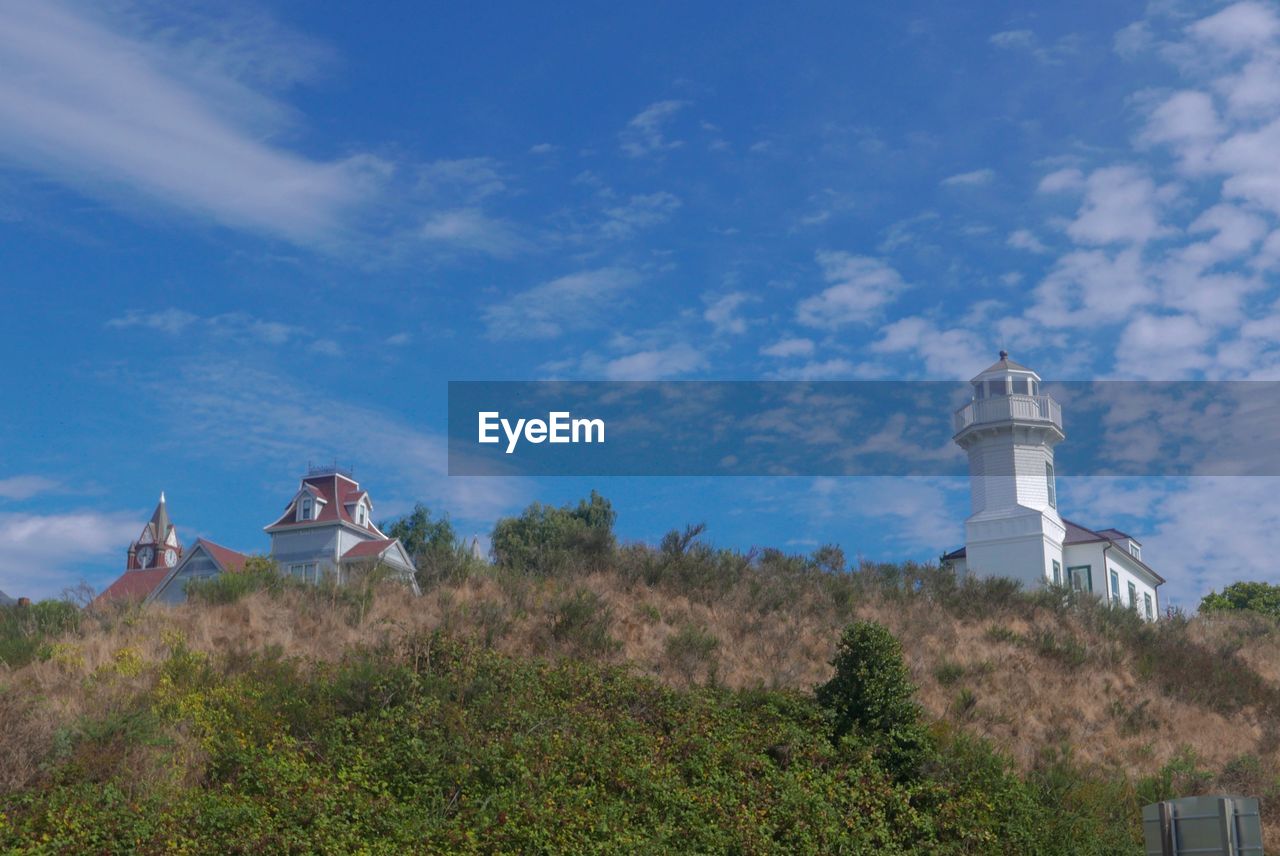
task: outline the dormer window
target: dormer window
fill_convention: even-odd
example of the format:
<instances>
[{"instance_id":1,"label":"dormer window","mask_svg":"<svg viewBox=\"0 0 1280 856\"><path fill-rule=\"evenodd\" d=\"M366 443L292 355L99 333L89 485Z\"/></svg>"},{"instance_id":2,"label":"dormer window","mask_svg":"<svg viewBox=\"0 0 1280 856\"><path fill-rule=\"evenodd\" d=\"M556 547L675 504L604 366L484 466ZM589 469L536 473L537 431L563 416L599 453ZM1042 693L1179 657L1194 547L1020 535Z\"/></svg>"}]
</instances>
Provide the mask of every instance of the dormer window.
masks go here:
<instances>
[{"instance_id":1,"label":"dormer window","mask_svg":"<svg viewBox=\"0 0 1280 856\"><path fill-rule=\"evenodd\" d=\"M312 497L306 497L302 499L299 507L298 518L300 521L313 519L314 504Z\"/></svg>"},{"instance_id":2,"label":"dormer window","mask_svg":"<svg viewBox=\"0 0 1280 856\"><path fill-rule=\"evenodd\" d=\"M355 519L357 524L361 526L365 525L367 521L367 509L364 503L362 502L357 504Z\"/></svg>"},{"instance_id":3,"label":"dormer window","mask_svg":"<svg viewBox=\"0 0 1280 856\"><path fill-rule=\"evenodd\" d=\"M1135 541L1128 541L1128 548L1130 553L1134 558L1141 559L1141 548Z\"/></svg>"}]
</instances>

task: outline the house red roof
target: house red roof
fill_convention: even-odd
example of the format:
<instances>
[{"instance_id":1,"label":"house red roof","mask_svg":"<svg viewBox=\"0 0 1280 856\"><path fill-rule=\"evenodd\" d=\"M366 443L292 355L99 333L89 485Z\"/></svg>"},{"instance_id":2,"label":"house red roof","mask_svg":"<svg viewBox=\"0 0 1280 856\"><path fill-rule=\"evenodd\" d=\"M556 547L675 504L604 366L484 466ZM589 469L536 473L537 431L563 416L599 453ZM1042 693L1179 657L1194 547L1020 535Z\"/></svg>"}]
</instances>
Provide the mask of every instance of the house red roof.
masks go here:
<instances>
[{"instance_id":1,"label":"house red roof","mask_svg":"<svg viewBox=\"0 0 1280 856\"><path fill-rule=\"evenodd\" d=\"M237 573L243 571L249 557L245 554L227 548L202 538L198 538L194 546L202 546L223 572Z\"/></svg>"},{"instance_id":2,"label":"house red roof","mask_svg":"<svg viewBox=\"0 0 1280 856\"><path fill-rule=\"evenodd\" d=\"M144 600L163 581L170 571L167 566L142 570L128 570L93 600L95 604L116 600Z\"/></svg>"},{"instance_id":3,"label":"house red roof","mask_svg":"<svg viewBox=\"0 0 1280 856\"><path fill-rule=\"evenodd\" d=\"M342 556L342 560L366 558L375 558L380 556L389 548L396 543L396 539L388 538L361 542L350 549Z\"/></svg>"},{"instance_id":4,"label":"house red roof","mask_svg":"<svg viewBox=\"0 0 1280 856\"><path fill-rule=\"evenodd\" d=\"M306 526L327 522L345 522L379 536L383 535L369 518L363 525L356 523L347 506L354 504L367 495L354 480L340 473L331 473L303 478L298 494L309 489L320 501L319 514L310 520L297 521L296 505L297 495L290 502L279 519L265 528L270 531L279 527Z\"/></svg>"}]
</instances>

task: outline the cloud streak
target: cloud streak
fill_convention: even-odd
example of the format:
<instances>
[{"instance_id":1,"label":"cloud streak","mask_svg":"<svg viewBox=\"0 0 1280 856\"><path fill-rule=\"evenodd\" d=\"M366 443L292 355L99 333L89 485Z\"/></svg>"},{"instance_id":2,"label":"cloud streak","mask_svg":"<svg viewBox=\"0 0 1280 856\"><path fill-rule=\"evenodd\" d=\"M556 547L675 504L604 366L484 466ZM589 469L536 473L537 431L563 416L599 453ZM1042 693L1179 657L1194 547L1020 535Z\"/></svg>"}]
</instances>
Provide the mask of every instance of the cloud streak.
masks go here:
<instances>
[{"instance_id":1,"label":"cloud streak","mask_svg":"<svg viewBox=\"0 0 1280 856\"><path fill-rule=\"evenodd\" d=\"M196 69L189 53L159 42L117 32L69 4L50 2L5 4L5 26L0 29L0 154L82 193L131 207L139 198L228 226L312 245L340 238L357 210L372 199L389 166L366 154L327 161L308 158L267 142L260 125L288 112L238 79L233 68L209 62Z\"/></svg>"}]
</instances>

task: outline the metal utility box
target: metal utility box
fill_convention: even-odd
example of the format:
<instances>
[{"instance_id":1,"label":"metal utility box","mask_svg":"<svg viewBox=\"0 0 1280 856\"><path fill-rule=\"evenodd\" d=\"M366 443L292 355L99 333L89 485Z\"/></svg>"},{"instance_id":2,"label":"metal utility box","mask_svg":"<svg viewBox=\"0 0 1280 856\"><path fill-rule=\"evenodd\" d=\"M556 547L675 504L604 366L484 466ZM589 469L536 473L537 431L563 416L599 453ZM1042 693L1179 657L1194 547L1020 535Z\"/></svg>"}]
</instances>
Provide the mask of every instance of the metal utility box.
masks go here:
<instances>
[{"instance_id":1,"label":"metal utility box","mask_svg":"<svg viewBox=\"0 0 1280 856\"><path fill-rule=\"evenodd\" d=\"M1261 823L1258 800L1250 797L1217 795L1182 798L1148 805L1143 808L1144 843L1146 856L1190 856L1197 853L1206 856L1259 856L1263 853Z\"/></svg>"}]
</instances>

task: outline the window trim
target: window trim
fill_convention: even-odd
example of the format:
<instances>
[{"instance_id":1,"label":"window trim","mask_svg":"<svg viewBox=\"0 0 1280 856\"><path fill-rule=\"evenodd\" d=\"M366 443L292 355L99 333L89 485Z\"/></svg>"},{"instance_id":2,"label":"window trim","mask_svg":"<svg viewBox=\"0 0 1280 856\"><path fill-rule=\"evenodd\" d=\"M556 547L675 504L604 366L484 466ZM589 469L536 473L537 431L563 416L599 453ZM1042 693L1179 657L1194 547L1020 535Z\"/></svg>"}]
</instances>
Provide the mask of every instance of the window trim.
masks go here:
<instances>
[{"instance_id":1,"label":"window trim","mask_svg":"<svg viewBox=\"0 0 1280 856\"><path fill-rule=\"evenodd\" d=\"M1054 559L1052 561L1053 584L1056 586L1062 586L1062 565L1058 560Z\"/></svg>"},{"instance_id":2,"label":"window trim","mask_svg":"<svg viewBox=\"0 0 1280 856\"><path fill-rule=\"evenodd\" d=\"M1047 493L1047 499L1049 507L1056 509L1056 491L1054 467L1053 462L1045 461L1045 470Z\"/></svg>"},{"instance_id":3,"label":"window trim","mask_svg":"<svg viewBox=\"0 0 1280 856\"><path fill-rule=\"evenodd\" d=\"M301 521L308 521L313 519L314 499L309 496L305 496L301 501L298 508L297 519Z\"/></svg>"},{"instance_id":4,"label":"window trim","mask_svg":"<svg viewBox=\"0 0 1280 856\"><path fill-rule=\"evenodd\" d=\"M1119 577L1118 573L1113 567L1109 569L1109 579L1111 590L1111 601L1114 605L1118 606L1122 605L1119 589Z\"/></svg>"},{"instance_id":5,"label":"window trim","mask_svg":"<svg viewBox=\"0 0 1280 856\"><path fill-rule=\"evenodd\" d=\"M1068 583L1074 589L1074 572L1083 570L1085 573L1085 580L1087 587L1078 590L1093 593L1092 580L1091 565L1087 565L1068 566L1066 570Z\"/></svg>"},{"instance_id":6,"label":"window trim","mask_svg":"<svg viewBox=\"0 0 1280 856\"><path fill-rule=\"evenodd\" d=\"M1149 592L1144 592L1143 594L1145 611L1146 618L1149 620L1154 620L1153 600Z\"/></svg>"}]
</instances>

